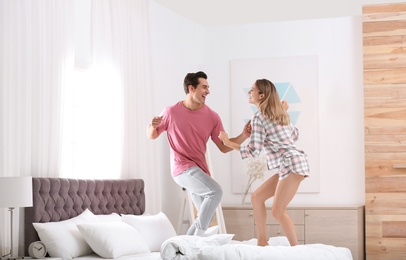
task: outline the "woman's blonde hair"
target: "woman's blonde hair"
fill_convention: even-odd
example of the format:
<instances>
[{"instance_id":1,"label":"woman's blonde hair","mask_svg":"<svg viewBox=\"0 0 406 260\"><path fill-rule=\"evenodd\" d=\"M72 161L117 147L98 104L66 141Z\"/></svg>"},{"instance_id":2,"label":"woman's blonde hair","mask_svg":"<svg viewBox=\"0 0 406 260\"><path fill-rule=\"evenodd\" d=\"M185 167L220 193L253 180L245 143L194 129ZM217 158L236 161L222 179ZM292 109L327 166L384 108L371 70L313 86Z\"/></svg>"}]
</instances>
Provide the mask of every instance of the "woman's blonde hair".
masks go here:
<instances>
[{"instance_id":1,"label":"woman's blonde hair","mask_svg":"<svg viewBox=\"0 0 406 260\"><path fill-rule=\"evenodd\" d=\"M272 82L266 79L259 79L254 83L258 89L260 94L264 94L264 98L260 101L258 107L262 114L269 117L270 121L283 126L290 124L290 119L289 114L285 110L282 105L276 88Z\"/></svg>"}]
</instances>

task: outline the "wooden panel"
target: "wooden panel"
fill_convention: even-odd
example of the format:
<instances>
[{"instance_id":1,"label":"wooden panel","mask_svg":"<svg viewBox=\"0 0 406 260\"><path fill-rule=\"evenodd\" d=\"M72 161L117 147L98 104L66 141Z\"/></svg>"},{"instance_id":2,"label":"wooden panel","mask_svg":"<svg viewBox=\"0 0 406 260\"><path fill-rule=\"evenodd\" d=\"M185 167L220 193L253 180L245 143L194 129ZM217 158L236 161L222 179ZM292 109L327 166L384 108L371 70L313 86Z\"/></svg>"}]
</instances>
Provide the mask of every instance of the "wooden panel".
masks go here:
<instances>
[{"instance_id":1,"label":"wooden panel","mask_svg":"<svg viewBox=\"0 0 406 260\"><path fill-rule=\"evenodd\" d=\"M364 124L370 124L367 126L389 126L387 127L394 126L399 126L403 124L406 120L403 120L403 118L401 122L401 118L395 118L396 113L397 114L401 114L399 111L392 113L392 118L389 118L390 114L388 112L388 118L384 118L385 115L382 114L377 116L375 115L368 117L370 118L365 117L364 122ZM383 111L381 112L385 113L388 111Z\"/></svg>"},{"instance_id":2,"label":"wooden panel","mask_svg":"<svg viewBox=\"0 0 406 260\"><path fill-rule=\"evenodd\" d=\"M377 153L381 153L385 152L390 153L402 152L406 151L406 144L393 144L382 142L381 143L375 144L365 144L365 152Z\"/></svg>"},{"instance_id":3,"label":"wooden panel","mask_svg":"<svg viewBox=\"0 0 406 260\"><path fill-rule=\"evenodd\" d=\"M381 108L365 108L364 111L364 122L369 126L373 125L371 126L380 125L385 126L389 124L390 126L399 125L405 125L406 123L406 107L385 108L379 107ZM402 134L404 133L400 133L398 134Z\"/></svg>"},{"instance_id":4,"label":"wooden panel","mask_svg":"<svg viewBox=\"0 0 406 260\"><path fill-rule=\"evenodd\" d=\"M396 21L392 21L370 22L364 22L363 25L363 35L364 37L385 36L394 36L405 35L406 33L406 22L405 20L401 21L395 20Z\"/></svg>"},{"instance_id":5,"label":"wooden panel","mask_svg":"<svg viewBox=\"0 0 406 260\"><path fill-rule=\"evenodd\" d=\"M404 253L397 253L399 254L393 253L375 253L372 255L373 254L368 254L368 258L366 259L371 260L406 260L406 257Z\"/></svg>"},{"instance_id":6,"label":"wooden panel","mask_svg":"<svg viewBox=\"0 0 406 260\"><path fill-rule=\"evenodd\" d=\"M382 45L376 40L369 42L370 46L364 46L363 50L364 58L373 59L377 59L374 57L369 57L367 56L372 56L386 54L398 55L399 54L405 54L406 52L406 43L404 42L405 38L406 37L400 36L397 37L400 38L400 42L396 41ZM379 40L390 39L392 38L390 37L379 37ZM367 68L369 69L374 68L369 66ZM371 45L373 44L378 44L376 45ZM375 39L377 38L371 37Z\"/></svg>"},{"instance_id":7,"label":"wooden panel","mask_svg":"<svg viewBox=\"0 0 406 260\"><path fill-rule=\"evenodd\" d=\"M406 193L398 192L392 193L366 193L365 197L366 203L365 205L366 209L366 215L406 215Z\"/></svg>"},{"instance_id":8,"label":"wooden panel","mask_svg":"<svg viewBox=\"0 0 406 260\"><path fill-rule=\"evenodd\" d=\"M404 255L406 251L406 246L405 239L403 238L368 238L366 242L366 248L367 252L376 253L386 253L397 254L402 253L404 257ZM380 258L383 259L388 259L386 258ZM369 259L369 257L366 258Z\"/></svg>"},{"instance_id":9,"label":"wooden panel","mask_svg":"<svg viewBox=\"0 0 406 260\"><path fill-rule=\"evenodd\" d=\"M406 13L404 12L395 12L387 14L381 13L372 15L364 16L363 17L363 22L365 23L370 22L389 21L393 21L406 20Z\"/></svg>"},{"instance_id":10,"label":"wooden panel","mask_svg":"<svg viewBox=\"0 0 406 260\"><path fill-rule=\"evenodd\" d=\"M406 102L406 99L404 98L401 99L401 98L396 99L392 96L391 98L387 98L383 97L380 99L370 99L365 100L364 105L364 111L365 113L369 113L369 109L380 108L384 109L385 108L397 108L402 107L403 109L403 105L399 104L402 102L400 101ZM386 126L390 127L394 127L391 125L386 125ZM393 92L396 90L392 89L392 93Z\"/></svg>"},{"instance_id":11,"label":"wooden panel","mask_svg":"<svg viewBox=\"0 0 406 260\"><path fill-rule=\"evenodd\" d=\"M370 237L382 237L383 235L383 223L386 222L405 222L406 220L406 215L367 215L365 218L365 222L368 227L370 227L366 230L365 234L367 238Z\"/></svg>"},{"instance_id":12,"label":"wooden panel","mask_svg":"<svg viewBox=\"0 0 406 260\"><path fill-rule=\"evenodd\" d=\"M365 143L369 143L370 144L375 143L379 143L396 144L394 145L401 144L406 144L406 134L401 134L385 135L381 135L383 134L375 135L371 134L365 137Z\"/></svg>"},{"instance_id":13,"label":"wooden panel","mask_svg":"<svg viewBox=\"0 0 406 260\"><path fill-rule=\"evenodd\" d=\"M397 126L403 126L402 121L404 122L406 117L403 113L406 108L399 104L400 99L396 100L382 98L379 104L379 100L375 100L365 101L364 113L365 119L376 119L381 120L378 123L374 121L367 123L371 123L365 127L377 126L380 124L383 126L392 128L398 125L391 124L393 121L381 121L386 119L398 120L400 124ZM396 133L402 134L402 132L398 132ZM396 116L400 116L397 119ZM406 99L403 100L406 102Z\"/></svg>"},{"instance_id":14,"label":"wooden panel","mask_svg":"<svg viewBox=\"0 0 406 260\"><path fill-rule=\"evenodd\" d=\"M370 181L368 179L372 177L382 177L394 175L405 175L406 178L406 169L396 169L392 166L395 165L404 163L404 161L396 160L391 160L393 159L389 160L369 160L365 162L365 168L367 173L366 176L367 179L366 182ZM367 184L371 184L373 183L369 183Z\"/></svg>"},{"instance_id":15,"label":"wooden panel","mask_svg":"<svg viewBox=\"0 0 406 260\"><path fill-rule=\"evenodd\" d=\"M396 102L395 104L398 106L402 106L404 101L406 100L406 84L384 84L380 85L376 84L374 85L364 85L364 104L368 109L368 106L373 105L372 107L387 107L386 104L388 102ZM383 99L386 103L381 104Z\"/></svg>"},{"instance_id":16,"label":"wooden panel","mask_svg":"<svg viewBox=\"0 0 406 260\"><path fill-rule=\"evenodd\" d=\"M366 180L365 185L367 194L368 193L375 193L379 192L390 193L406 192L406 171L403 171L398 174L394 174L386 176L371 177L367 177Z\"/></svg>"},{"instance_id":17,"label":"wooden panel","mask_svg":"<svg viewBox=\"0 0 406 260\"><path fill-rule=\"evenodd\" d=\"M372 14L378 14L393 13L397 14L399 12L406 12L406 3L397 3L395 4L385 4L371 5L367 5L363 6L362 11L364 16L368 16Z\"/></svg>"},{"instance_id":18,"label":"wooden panel","mask_svg":"<svg viewBox=\"0 0 406 260\"><path fill-rule=\"evenodd\" d=\"M370 102L370 103L374 105L378 103L374 102L376 99L380 102L378 104L380 103L381 99L391 99L392 97L392 89L387 87L374 87L377 85L372 85L374 86L369 88L365 87L364 88L364 96L366 108L369 100Z\"/></svg>"},{"instance_id":19,"label":"wooden panel","mask_svg":"<svg viewBox=\"0 0 406 260\"><path fill-rule=\"evenodd\" d=\"M385 238L406 238L406 222L404 221L384 221L382 226L383 234L382 236Z\"/></svg>"},{"instance_id":20,"label":"wooden panel","mask_svg":"<svg viewBox=\"0 0 406 260\"><path fill-rule=\"evenodd\" d=\"M381 66L385 66L385 68L399 68L406 67L406 53L398 53L382 54L378 54L364 55L364 68L365 70L372 69L379 69L383 67Z\"/></svg>"},{"instance_id":21,"label":"wooden panel","mask_svg":"<svg viewBox=\"0 0 406 260\"><path fill-rule=\"evenodd\" d=\"M364 58L372 58L377 59L373 56L377 56L387 54L397 55L398 54L403 55L406 51L406 45L405 41L406 37L404 36L395 36L391 37L371 37L365 38L363 44L364 44L363 51ZM371 56L373 57L367 57Z\"/></svg>"},{"instance_id":22,"label":"wooden panel","mask_svg":"<svg viewBox=\"0 0 406 260\"><path fill-rule=\"evenodd\" d=\"M406 212L406 170L393 168L394 164L406 164L406 43L406 3L399 3L395 4L371 5L363 6L363 18L364 90L365 159L365 212L366 256L367 260L384 259L406 259L406 255L405 230Z\"/></svg>"},{"instance_id":23,"label":"wooden panel","mask_svg":"<svg viewBox=\"0 0 406 260\"><path fill-rule=\"evenodd\" d=\"M406 36L402 35L397 35L399 36L383 37L379 36L373 37L368 37L363 39L363 51L364 55L368 54L389 53L396 52L397 48L401 48L400 52L403 52L405 47L406 41ZM391 49L393 47L393 51L388 52L387 49L389 45ZM384 48L384 51L380 50Z\"/></svg>"},{"instance_id":24,"label":"wooden panel","mask_svg":"<svg viewBox=\"0 0 406 260\"><path fill-rule=\"evenodd\" d=\"M364 70L364 84L398 84L405 83L406 81L406 68L386 69L386 67L382 67L382 69L366 70Z\"/></svg>"},{"instance_id":25,"label":"wooden panel","mask_svg":"<svg viewBox=\"0 0 406 260\"><path fill-rule=\"evenodd\" d=\"M395 134L399 134L406 133L406 126L400 126L394 125L396 126L384 126L386 127L378 126L366 126L365 129L365 133L366 135L370 134L374 135L377 134L388 135Z\"/></svg>"},{"instance_id":26,"label":"wooden panel","mask_svg":"<svg viewBox=\"0 0 406 260\"><path fill-rule=\"evenodd\" d=\"M406 152L402 152L404 153L366 153L365 156L366 162L368 162L371 160L378 160L380 159L389 160L391 159L395 161L403 161L403 163L406 159ZM368 174L366 171L366 176L368 176Z\"/></svg>"}]
</instances>

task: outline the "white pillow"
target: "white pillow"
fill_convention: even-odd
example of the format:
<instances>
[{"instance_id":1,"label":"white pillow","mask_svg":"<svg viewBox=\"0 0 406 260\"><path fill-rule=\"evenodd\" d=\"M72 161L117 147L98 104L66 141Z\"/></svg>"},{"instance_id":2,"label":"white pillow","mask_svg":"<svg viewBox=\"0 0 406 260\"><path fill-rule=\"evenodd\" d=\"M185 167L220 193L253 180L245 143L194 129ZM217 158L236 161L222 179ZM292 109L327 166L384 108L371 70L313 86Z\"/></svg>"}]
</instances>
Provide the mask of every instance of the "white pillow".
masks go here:
<instances>
[{"instance_id":1,"label":"white pillow","mask_svg":"<svg viewBox=\"0 0 406 260\"><path fill-rule=\"evenodd\" d=\"M155 215L122 215L122 221L129 224L139 231L146 241L148 245L151 252L159 252L161 248L162 243L169 238L177 236L176 232L170 221L164 213L162 212Z\"/></svg>"},{"instance_id":2,"label":"white pillow","mask_svg":"<svg viewBox=\"0 0 406 260\"><path fill-rule=\"evenodd\" d=\"M110 213L112 214L104 215L95 215L100 222L114 222L121 221L121 216L119 214L115 213Z\"/></svg>"},{"instance_id":3,"label":"white pillow","mask_svg":"<svg viewBox=\"0 0 406 260\"><path fill-rule=\"evenodd\" d=\"M150 253L150 251L147 244L140 233L135 229L129 225L120 221L121 222L104 222L80 224L77 226L87 243L88 243L95 253L104 258L116 258L121 256L142 253Z\"/></svg>"},{"instance_id":4,"label":"white pillow","mask_svg":"<svg viewBox=\"0 0 406 260\"><path fill-rule=\"evenodd\" d=\"M37 232L40 239L45 245L50 256L53 257L59 257L64 259L71 259L80 256L91 254L93 252L80 233L76 225L82 223L98 221L95 215L89 210L87 209L76 217L66 220L57 222L39 223L32 223Z\"/></svg>"}]
</instances>

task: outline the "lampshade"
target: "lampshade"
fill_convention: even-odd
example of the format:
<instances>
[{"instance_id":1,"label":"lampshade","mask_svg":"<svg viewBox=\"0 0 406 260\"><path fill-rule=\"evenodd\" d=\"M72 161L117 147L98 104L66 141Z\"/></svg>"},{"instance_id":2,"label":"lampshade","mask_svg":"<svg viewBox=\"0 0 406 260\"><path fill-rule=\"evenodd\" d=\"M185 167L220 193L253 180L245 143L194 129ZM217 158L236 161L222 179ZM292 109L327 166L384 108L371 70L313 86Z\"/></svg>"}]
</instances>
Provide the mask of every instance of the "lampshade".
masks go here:
<instances>
[{"instance_id":1,"label":"lampshade","mask_svg":"<svg viewBox=\"0 0 406 260\"><path fill-rule=\"evenodd\" d=\"M30 207L33 205L32 192L32 176L22 176L20 177L0 177L0 208L25 207Z\"/></svg>"}]
</instances>

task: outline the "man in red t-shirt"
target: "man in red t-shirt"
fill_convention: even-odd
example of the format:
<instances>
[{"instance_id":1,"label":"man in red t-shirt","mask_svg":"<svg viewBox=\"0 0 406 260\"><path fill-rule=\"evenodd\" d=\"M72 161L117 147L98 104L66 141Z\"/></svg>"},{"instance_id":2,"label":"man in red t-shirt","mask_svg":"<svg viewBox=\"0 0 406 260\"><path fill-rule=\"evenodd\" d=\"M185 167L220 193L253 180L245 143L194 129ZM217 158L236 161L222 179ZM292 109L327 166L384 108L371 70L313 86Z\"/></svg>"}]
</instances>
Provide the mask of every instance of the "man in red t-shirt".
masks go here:
<instances>
[{"instance_id":1,"label":"man in red t-shirt","mask_svg":"<svg viewBox=\"0 0 406 260\"><path fill-rule=\"evenodd\" d=\"M221 200L222 196L222 190L219 184L211 177L206 159L207 142L209 138L214 142L221 152L226 153L233 150L222 143L218 136L220 132L224 130L221 119L217 113L208 107L205 103L207 95L210 94L207 76L204 72L200 71L195 73L188 73L184 80L184 90L186 94L186 99L164 109L160 116L155 116L147 128L147 135L149 139L155 139L159 137L162 132L167 131L168 141L170 145L172 177L177 184L187 190L190 194L197 211L198 216L187 232L188 235L196 235L203 236L212 221L215 211ZM234 142L240 144L250 137L251 127L250 122L248 122L239 136L230 139Z\"/></svg>"}]
</instances>

